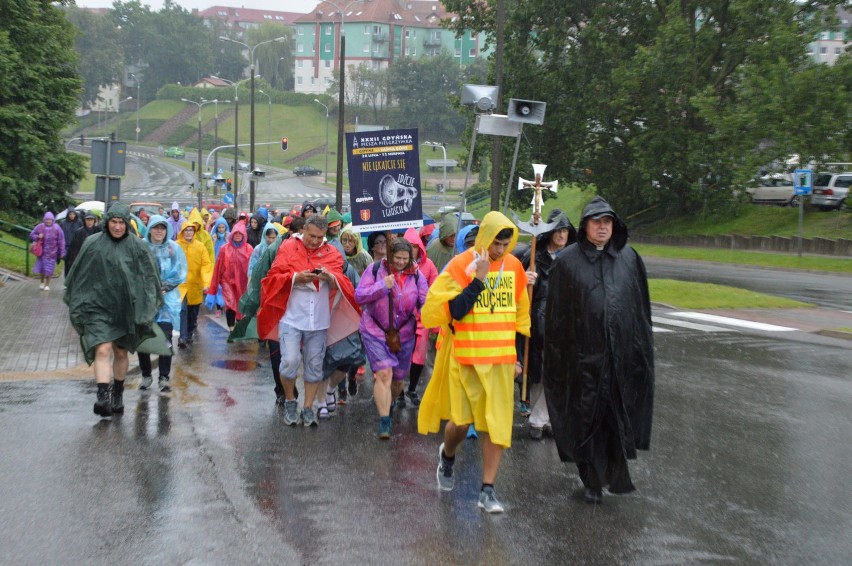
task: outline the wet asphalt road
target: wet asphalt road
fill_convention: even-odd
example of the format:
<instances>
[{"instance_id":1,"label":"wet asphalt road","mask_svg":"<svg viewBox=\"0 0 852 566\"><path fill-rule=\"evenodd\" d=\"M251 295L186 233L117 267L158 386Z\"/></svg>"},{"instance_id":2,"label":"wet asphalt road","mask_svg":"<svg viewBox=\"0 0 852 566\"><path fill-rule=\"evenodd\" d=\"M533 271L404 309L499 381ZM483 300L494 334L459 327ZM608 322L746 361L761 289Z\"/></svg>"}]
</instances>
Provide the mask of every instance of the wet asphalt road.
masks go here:
<instances>
[{"instance_id":1,"label":"wet asphalt road","mask_svg":"<svg viewBox=\"0 0 852 566\"><path fill-rule=\"evenodd\" d=\"M740 265L651 257L644 257L649 277L674 279L726 285L784 297L837 310L852 311L852 278L849 274L772 269L755 266Z\"/></svg>"},{"instance_id":2,"label":"wet asphalt road","mask_svg":"<svg viewBox=\"0 0 852 566\"><path fill-rule=\"evenodd\" d=\"M91 412L95 386L89 381L0 382L0 561L5 564L131 563L253 564L257 563L370 564L681 564L712 563L775 564L848 564L852 559L852 493L848 490L852 431L852 361L848 342L804 334L670 332L656 335L658 378L652 448L630 466L638 491L628 496L606 496L603 506L588 506L578 499L580 483L573 467L559 462L552 441L529 441L522 419L516 418L513 448L506 452L496 488L508 511L502 516L486 516L476 506L481 471L477 441L467 440L459 453L456 490L441 494L434 483L439 437L416 435L416 410L406 409L397 414L392 440L376 440L377 419L368 388L317 429L287 428L274 404L267 364L254 368L267 354L251 344L224 344L225 332L215 319L203 317L199 342L177 356L172 395L136 391L131 378L124 416L99 421Z\"/></svg>"}]
</instances>

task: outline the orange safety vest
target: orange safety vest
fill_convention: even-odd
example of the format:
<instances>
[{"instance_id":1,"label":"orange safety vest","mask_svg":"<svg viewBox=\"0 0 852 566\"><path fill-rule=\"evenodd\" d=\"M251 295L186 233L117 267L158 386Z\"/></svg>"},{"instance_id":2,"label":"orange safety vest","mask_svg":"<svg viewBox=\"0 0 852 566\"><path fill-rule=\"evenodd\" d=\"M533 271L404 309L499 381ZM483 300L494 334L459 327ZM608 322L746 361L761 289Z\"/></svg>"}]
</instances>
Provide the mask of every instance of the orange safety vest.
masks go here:
<instances>
[{"instance_id":1,"label":"orange safety vest","mask_svg":"<svg viewBox=\"0 0 852 566\"><path fill-rule=\"evenodd\" d=\"M466 365L481 364L514 364L517 358L515 341L517 329L517 316L521 295L526 292L527 279L523 266L512 254L506 254L503 258L491 263L486 280L486 288L481 293L473 308L463 319L453 322L455 356L459 363ZM464 269L470 262L456 261L446 266L453 278L464 288L472 281L473 275L464 274Z\"/></svg>"}]
</instances>

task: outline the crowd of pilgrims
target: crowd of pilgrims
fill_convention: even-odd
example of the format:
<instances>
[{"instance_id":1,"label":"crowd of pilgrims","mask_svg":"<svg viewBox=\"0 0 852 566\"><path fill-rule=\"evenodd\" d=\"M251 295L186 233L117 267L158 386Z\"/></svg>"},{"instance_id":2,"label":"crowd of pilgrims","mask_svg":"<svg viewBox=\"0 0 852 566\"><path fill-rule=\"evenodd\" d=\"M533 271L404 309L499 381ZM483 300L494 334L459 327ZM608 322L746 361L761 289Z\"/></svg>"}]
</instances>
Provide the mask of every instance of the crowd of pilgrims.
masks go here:
<instances>
[{"instance_id":1,"label":"crowd of pilgrims","mask_svg":"<svg viewBox=\"0 0 852 566\"><path fill-rule=\"evenodd\" d=\"M344 272L356 289L355 298L363 310L360 332L327 348L324 363L324 392L316 395L315 413L319 419L327 418L350 398L358 394L368 366L375 379L373 393L380 417L379 438L390 438L390 417L393 409L420 405L420 379L434 360L437 331L422 326L419 313L429 287L453 256L474 245L478 227L470 224L457 231L457 216L449 214L443 222L395 233L372 232L363 237L351 224L351 216L329 208L319 211L310 203L303 204L300 215L282 214L263 206L251 215L227 207L220 213L196 208L182 210L176 201L168 213L150 215L144 210L132 216L129 227L135 235L148 241L159 268L165 300L156 321L166 336L178 335L178 349L190 348L197 337L198 316L202 304L217 317L225 317L230 333L228 340L257 339L254 317L260 305L260 280L267 274L279 243L302 232L306 220L316 214L324 215L328 225L325 238L344 258ZM83 211L82 218L72 206L58 225L49 211L32 234L52 234L56 229L56 251L38 258L36 273L52 273L57 261L64 259L67 275L86 237L102 230L94 211ZM370 356L370 342L361 338L366 334L383 339L385 330L377 320L388 320L387 316L375 316L384 285L400 290L393 299L394 319L402 322L398 330L404 362L391 369L381 358L381 349ZM521 417L533 416L529 434L537 440L550 431L539 375L530 374L530 390L520 404ZM573 240L573 227L562 211L554 210L547 219L555 227L541 238L539 266L548 266L557 251ZM275 340L260 341L269 350L277 404L285 406L285 386L280 377L280 344ZM158 389L170 392L171 356L158 356ZM151 354L138 352L143 390L153 387ZM527 268L530 259L528 247L520 246L514 252ZM533 357L540 355L542 345L533 337ZM42 275L42 288L48 290L50 275ZM519 337L519 360L522 355L523 339ZM469 436L477 436L471 425ZM546 293L538 293L540 303ZM380 309L388 308L384 299Z\"/></svg>"},{"instance_id":2,"label":"crowd of pilgrims","mask_svg":"<svg viewBox=\"0 0 852 566\"><path fill-rule=\"evenodd\" d=\"M93 411L102 418L122 413L129 352L139 354L140 390L153 388L152 354L158 355L158 390L170 392L173 336L178 335L177 356L197 340L198 315L202 304L229 328L228 341L260 341L268 352L276 400L287 426L315 427L358 393L365 375L372 374L372 398L378 413L378 438L391 438L393 408L418 407L418 433L438 433L446 420L435 476L440 490L453 490L455 454L464 437L482 433L482 483L478 506L490 514L504 511L493 487L503 450L511 446L515 406L514 383L521 384L520 413L528 419L527 433L535 440L552 435L560 460L577 464L585 503L599 504L604 486L612 493L633 492L627 461L650 446L654 390L653 334L647 274L641 258L628 244L628 228L602 196L596 196L585 206L577 230L562 211L551 210L530 246L518 246L518 226L497 210L486 213L480 225L457 226L457 216L399 233L374 231L364 235L348 224L352 219L328 207L320 211L307 202L298 214L281 215L262 206L252 215L226 208L220 215L196 208L183 212L176 202L167 213L132 215L128 205L115 201L105 213L101 235L94 214L69 212L60 227L50 212L30 235L43 290L48 292L58 261L66 260L65 301L87 362L93 365L98 394ZM418 385L423 375L430 376L421 405Z\"/></svg>"}]
</instances>

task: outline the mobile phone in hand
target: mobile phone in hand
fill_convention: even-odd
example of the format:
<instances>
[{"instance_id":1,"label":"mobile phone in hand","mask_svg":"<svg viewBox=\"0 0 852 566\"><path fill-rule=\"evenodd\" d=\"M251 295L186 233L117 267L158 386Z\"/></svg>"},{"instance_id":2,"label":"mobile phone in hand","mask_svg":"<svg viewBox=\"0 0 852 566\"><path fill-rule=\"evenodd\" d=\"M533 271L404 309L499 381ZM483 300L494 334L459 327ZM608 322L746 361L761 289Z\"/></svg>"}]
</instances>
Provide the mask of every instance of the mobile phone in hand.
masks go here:
<instances>
[{"instance_id":1,"label":"mobile phone in hand","mask_svg":"<svg viewBox=\"0 0 852 566\"><path fill-rule=\"evenodd\" d=\"M318 274L317 275L322 273L322 269L320 268L316 268L312 270L313 275L314 274Z\"/></svg>"}]
</instances>

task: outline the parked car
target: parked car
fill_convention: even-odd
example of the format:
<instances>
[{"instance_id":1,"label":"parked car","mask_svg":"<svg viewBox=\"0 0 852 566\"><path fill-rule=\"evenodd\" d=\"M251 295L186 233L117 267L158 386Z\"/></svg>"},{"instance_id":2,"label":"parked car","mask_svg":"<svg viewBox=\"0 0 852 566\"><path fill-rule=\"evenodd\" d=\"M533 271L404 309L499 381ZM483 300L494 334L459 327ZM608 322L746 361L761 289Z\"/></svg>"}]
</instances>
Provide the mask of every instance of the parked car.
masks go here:
<instances>
[{"instance_id":1,"label":"parked car","mask_svg":"<svg viewBox=\"0 0 852 566\"><path fill-rule=\"evenodd\" d=\"M746 192L751 195L751 201L754 203L765 203L776 204L784 206L799 206L801 200L801 196L795 194L795 190L793 180L789 174L774 174L762 176L757 180L757 187L747 188Z\"/></svg>"},{"instance_id":2,"label":"parked car","mask_svg":"<svg viewBox=\"0 0 852 566\"><path fill-rule=\"evenodd\" d=\"M811 204L824 209L840 209L843 205L847 198L852 181L852 172L845 172L841 173L819 173L815 176L813 194L811 198Z\"/></svg>"},{"instance_id":3,"label":"parked car","mask_svg":"<svg viewBox=\"0 0 852 566\"><path fill-rule=\"evenodd\" d=\"M214 200L210 199L203 202L202 208L204 208L211 212L215 211L221 213L225 208L229 208L229 205L220 200Z\"/></svg>"},{"instance_id":4,"label":"parked car","mask_svg":"<svg viewBox=\"0 0 852 566\"><path fill-rule=\"evenodd\" d=\"M291 209L289 215L295 217L301 216L302 204L294 204Z\"/></svg>"},{"instance_id":5,"label":"parked car","mask_svg":"<svg viewBox=\"0 0 852 566\"><path fill-rule=\"evenodd\" d=\"M143 210L150 216L157 214L159 214L159 209L164 206L160 203L154 202L134 202L129 205L131 213L137 216ZM168 214L168 210L166 208L165 213Z\"/></svg>"},{"instance_id":6,"label":"parked car","mask_svg":"<svg viewBox=\"0 0 852 566\"><path fill-rule=\"evenodd\" d=\"M302 166L298 166L293 169L294 176L304 176L321 175L322 171L312 166L308 165L304 165Z\"/></svg>"},{"instance_id":7,"label":"parked car","mask_svg":"<svg viewBox=\"0 0 852 566\"><path fill-rule=\"evenodd\" d=\"M165 157L177 158L181 158L181 159L185 157L185 153L183 149L179 147L174 146L166 149L164 152Z\"/></svg>"}]
</instances>

